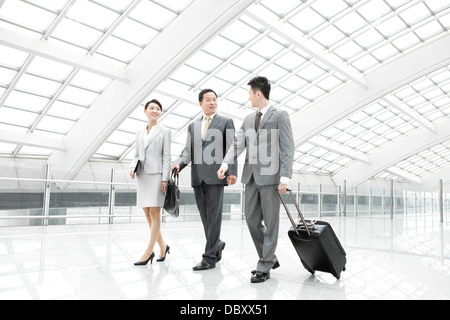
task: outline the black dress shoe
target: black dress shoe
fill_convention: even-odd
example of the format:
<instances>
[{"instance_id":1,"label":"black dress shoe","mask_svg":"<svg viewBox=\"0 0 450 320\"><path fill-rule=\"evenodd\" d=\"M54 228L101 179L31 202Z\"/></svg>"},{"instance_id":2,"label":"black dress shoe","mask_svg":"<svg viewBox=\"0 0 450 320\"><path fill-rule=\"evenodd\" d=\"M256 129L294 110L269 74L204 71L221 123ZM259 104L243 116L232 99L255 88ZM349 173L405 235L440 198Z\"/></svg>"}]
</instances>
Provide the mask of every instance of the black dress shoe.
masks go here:
<instances>
[{"instance_id":1,"label":"black dress shoe","mask_svg":"<svg viewBox=\"0 0 450 320\"><path fill-rule=\"evenodd\" d=\"M220 262L222 258L222 252L225 248L227 243L223 242L219 245L219 248L216 254L217 260L217 262Z\"/></svg>"},{"instance_id":2,"label":"black dress shoe","mask_svg":"<svg viewBox=\"0 0 450 320\"><path fill-rule=\"evenodd\" d=\"M257 272L251 277L251 283L260 283L264 282L269 279L270 279L270 273L264 273L259 271L255 271Z\"/></svg>"},{"instance_id":3,"label":"black dress shoe","mask_svg":"<svg viewBox=\"0 0 450 320\"><path fill-rule=\"evenodd\" d=\"M273 267L271 268L274 270L278 269L280 266L279 262L277 261ZM256 270L254 270L250 273L253 275L258 271Z\"/></svg>"},{"instance_id":4,"label":"black dress shoe","mask_svg":"<svg viewBox=\"0 0 450 320\"><path fill-rule=\"evenodd\" d=\"M192 270L197 271L202 271L206 270L213 269L216 267L215 264L208 263L208 262L203 261L192 268L194 269Z\"/></svg>"}]
</instances>

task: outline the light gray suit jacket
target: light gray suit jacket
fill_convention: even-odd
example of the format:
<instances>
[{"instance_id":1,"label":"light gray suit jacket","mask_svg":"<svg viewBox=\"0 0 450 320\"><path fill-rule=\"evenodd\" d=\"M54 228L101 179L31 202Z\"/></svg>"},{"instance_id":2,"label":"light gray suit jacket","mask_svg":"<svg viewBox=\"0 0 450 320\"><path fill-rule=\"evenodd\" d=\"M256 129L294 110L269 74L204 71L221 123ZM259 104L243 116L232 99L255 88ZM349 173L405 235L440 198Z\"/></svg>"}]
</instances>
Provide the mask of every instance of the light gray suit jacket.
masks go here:
<instances>
[{"instance_id":1,"label":"light gray suit jacket","mask_svg":"<svg viewBox=\"0 0 450 320\"><path fill-rule=\"evenodd\" d=\"M281 177L285 177L292 178L292 170L294 158L295 147L290 119L287 112L270 106L263 118L257 133L255 129L255 123L257 112L246 117L241 128L235 138L234 147L227 154L224 162L228 164L232 163L234 157L242 154L245 149L247 150L242 179L242 184L248 184L253 174L256 184L261 186L270 185L279 185Z\"/></svg>"},{"instance_id":2,"label":"light gray suit jacket","mask_svg":"<svg viewBox=\"0 0 450 320\"><path fill-rule=\"evenodd\" d=\"M156 130L150 134L153 135L146 145L145 138L147 134L147 129L145 128L137 133L135 153L132 165L133 169L139 159L144 167L144 171L148 174L162 174L162 181L169 181L171 164L171 137L172 135L171 130L160 124L151 130Z\"/></svg>"}]
</instances>

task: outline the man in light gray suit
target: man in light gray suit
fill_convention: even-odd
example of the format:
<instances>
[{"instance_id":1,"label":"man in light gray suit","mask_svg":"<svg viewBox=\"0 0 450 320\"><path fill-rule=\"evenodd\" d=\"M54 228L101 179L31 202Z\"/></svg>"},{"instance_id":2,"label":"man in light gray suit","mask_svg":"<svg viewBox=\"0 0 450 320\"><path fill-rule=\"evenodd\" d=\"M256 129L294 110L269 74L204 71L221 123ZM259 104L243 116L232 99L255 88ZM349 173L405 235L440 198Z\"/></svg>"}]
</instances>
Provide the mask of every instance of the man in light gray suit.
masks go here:
<instances>
[{"instance_id":1,"label":"man in light gray suit","mask_svg":"<svg viewBox=\"0 0 450 320\"><path fill-rule=\"evenodd\" d=\"M218 104L217 95L212 89L206 89L201 92L199 96L200 105L204 112L203 116L189 125L186 145L181 155L172 168L177 168L178 171L182 170L191 162L191 180L197 204L202 220L207 241L202 261L193 268L196 272L215 268L217 262L221 260L225 244L220 238L222 219L224 188L228 184L232 185L236 183L237 167L237 159L234 159L229 171L228 177L218 178L217 173L223 161L224 156L233 145L235 133L235 129L233 120L217 114Z\"/></svg>"},{"instance_id":2,"label":"man in light gray suit","mask_svg":"<svg viewBox=\"0 0 450 320\"><path fill-rule=\"evenodd\" d=\"M295 148L292 129L288 113L282 110L277 109L270 104L270 96L271 86L266 77L256 77L250 81L249 99L258 112L247 116L235 139L234 148L230 150L226 156L223 164L218 172L218 177L223 178L229 169L229 165L233 163L233 159L247 149L246 159L243 171L242 183L246 185L245 192L245 212L247 224L260 259L256 270L252 271L251 283L257 283L264 282L270 278L270 269L277 269L280 265L275 254L278 240L279 228L280 202L277 191L283 194L287 194L287 186L292 175L292 170Z\"/></svg>"}]
</instances>

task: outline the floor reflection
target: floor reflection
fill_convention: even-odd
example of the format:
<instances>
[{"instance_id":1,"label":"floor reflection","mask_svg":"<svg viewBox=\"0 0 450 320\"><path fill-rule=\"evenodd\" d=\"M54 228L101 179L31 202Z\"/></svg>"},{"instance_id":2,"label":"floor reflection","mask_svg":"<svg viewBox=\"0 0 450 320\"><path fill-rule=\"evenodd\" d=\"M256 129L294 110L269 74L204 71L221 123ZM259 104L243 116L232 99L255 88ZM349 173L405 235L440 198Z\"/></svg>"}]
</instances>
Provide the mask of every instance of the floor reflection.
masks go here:
<instances>
[{"instance_id":1,"label":"floor reflection","mask_svg":"<svg viewBox=\"0 0 450 320\"><path fill-rule=\"evenodd\" d=\"M58 226L48 227L0 228L0 299L150 299L239 300L372 299L450 299L450 230L448 223L441 223L428 216L396 216L394 220L379 216L367 217L328 218L347 253L347 269L337 281L332 275L318 272L313 276L304 270L286 232L290 226L288 220L282 220L277 254L282 267L272 272L271 279L263 284L250 284L251 271L256 267L257 257L245 223L241 221L230 221L223 224L222 239L228 243L222 261L215 269L203 272L193 272L192 267L200 261L204 242L204 234L200 223L168 223L163 226L163 235L172 248L166 262L136 268L132 263L140 256L148 241L148 232L145 224L124 225Z\"/></svg>"}]
</instances>

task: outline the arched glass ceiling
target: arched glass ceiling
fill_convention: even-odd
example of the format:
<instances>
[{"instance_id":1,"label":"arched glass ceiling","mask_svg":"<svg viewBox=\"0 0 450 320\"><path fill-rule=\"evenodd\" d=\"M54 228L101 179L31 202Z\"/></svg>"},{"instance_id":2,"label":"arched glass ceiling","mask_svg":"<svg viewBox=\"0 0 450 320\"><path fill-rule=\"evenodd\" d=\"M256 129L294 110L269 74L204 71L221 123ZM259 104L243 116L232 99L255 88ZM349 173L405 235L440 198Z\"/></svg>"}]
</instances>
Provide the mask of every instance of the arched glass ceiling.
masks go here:
<instances>
[{"instance_id":1,"label":"arched glass ceiling","mask_svg":"<svg viewBox=\"0 0 450 320\"><path fill-rule=\"evenodd\" d=\"M256 74L265 75L274 83L272 98L276 105L294 116L352 83L359 83L364 91L364 77L373 71L447 35L450 27L450 3L438 0L309 0L261 0L258 5L250 7L166 78L149 97L160 99L166 109L161 122L174 131L173 157L179 154L185 142L187 125L201 114L194 95L204 87L214 88L220 96L220 110L234 116L237 127L248 112L247 81ZM71 129L113 81L124 81L123 70L194 1L190 0L53 0L0 0L0 136L0 157L49 157L55 149L48 144L20 144L22 135L30 133L50 139L61 140ZM294 168L295 172L333 175L404 137L449 119L450 111L450 64L418 78L401 88L387 93L384 97L368 104L342 120L338 120L297 148ZM416 155L407 157L390 169L376 175L380 178L404 179L409 175L419 178L450 165L449 144L439 143ZM93 154L92 159L121 161L129 159L137 131L146 124L141 104ZM78 59L86 54L105 64L91 66ZM35 48L32 40L47 40L45 48ZM4 138L5 133L18 133L13 139ZM61 60L61 52L71 52L77 56L64 56ZM427 154L441 154L434 158Z\"/></svg>"}]
</instances>

